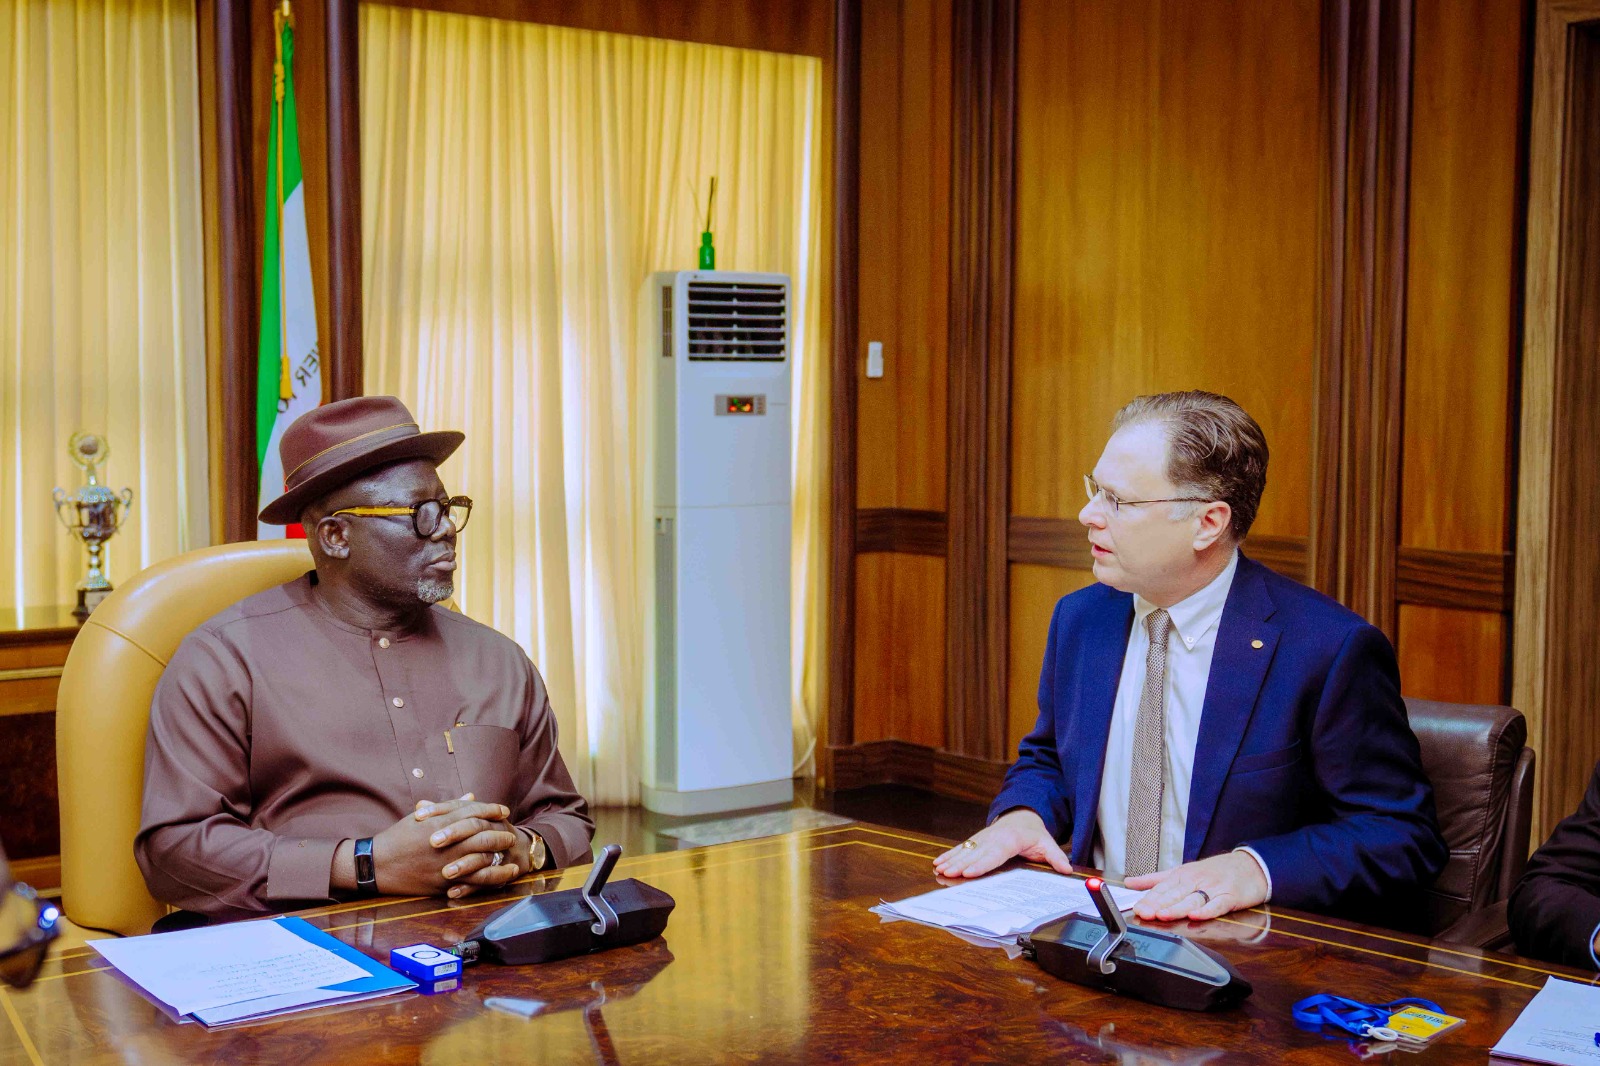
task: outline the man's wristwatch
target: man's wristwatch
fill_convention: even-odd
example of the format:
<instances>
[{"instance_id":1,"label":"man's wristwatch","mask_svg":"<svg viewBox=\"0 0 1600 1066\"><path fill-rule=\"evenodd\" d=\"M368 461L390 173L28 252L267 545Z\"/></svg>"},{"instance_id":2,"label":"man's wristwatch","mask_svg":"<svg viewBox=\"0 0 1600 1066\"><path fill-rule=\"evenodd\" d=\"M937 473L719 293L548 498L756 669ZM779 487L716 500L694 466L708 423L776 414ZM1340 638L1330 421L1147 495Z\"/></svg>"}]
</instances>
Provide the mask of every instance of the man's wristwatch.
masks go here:
<instances>
[{"instance_id":1,"label":"man's wristwatch","mask_svg":"<svg viewBox=\"0 0 1600 1066\"><path fill-rule=\"evenodd\" d=\"M373 853L373 838L360 838L354 842L354 858L357 894L361 896L374 896L378 894Z\"/></svg>"},{"instance_id":2,"label":"man's wristwatch","mask_svg":"<svg viewBox=\"0 0 1600 1066\"><path fill-rule=\"evenodd\" d=\"M528 873L537 872L543 868L548 859L548 852L546 844L542 837L536 832L521 826L516 826L516 830L527 835L529 839L529 855L531 869L523 872Z\"/></svg>"}]
</instances>

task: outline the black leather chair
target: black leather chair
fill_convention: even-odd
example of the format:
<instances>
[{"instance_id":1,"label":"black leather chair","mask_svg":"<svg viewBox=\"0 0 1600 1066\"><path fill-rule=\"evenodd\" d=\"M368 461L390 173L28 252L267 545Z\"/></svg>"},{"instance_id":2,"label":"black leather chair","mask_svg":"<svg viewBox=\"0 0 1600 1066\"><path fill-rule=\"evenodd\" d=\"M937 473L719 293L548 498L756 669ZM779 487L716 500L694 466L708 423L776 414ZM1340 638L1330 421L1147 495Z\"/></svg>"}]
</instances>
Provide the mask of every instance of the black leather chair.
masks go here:
<instances>
[{"instance_id":1,"label":"black leather chair","mask_svg":"<svg viewBox=\"0 0 1600 1066\"><path fill-rule=\"evenodd\" d=\"M1432 936L1481 947L1498 948L1510 943L1504 927L1504 903L1523 872L1529 852L1534 762L1534 752L1526 746L1527 726L1521 712L1509 707L1445 703L1407 698L1406 703L1411 726L1419 740L1424 769L1433 785L1440 827L1450 852L1445 869L1425 895L1417 926Z\"/></svg>"}]
</instances>

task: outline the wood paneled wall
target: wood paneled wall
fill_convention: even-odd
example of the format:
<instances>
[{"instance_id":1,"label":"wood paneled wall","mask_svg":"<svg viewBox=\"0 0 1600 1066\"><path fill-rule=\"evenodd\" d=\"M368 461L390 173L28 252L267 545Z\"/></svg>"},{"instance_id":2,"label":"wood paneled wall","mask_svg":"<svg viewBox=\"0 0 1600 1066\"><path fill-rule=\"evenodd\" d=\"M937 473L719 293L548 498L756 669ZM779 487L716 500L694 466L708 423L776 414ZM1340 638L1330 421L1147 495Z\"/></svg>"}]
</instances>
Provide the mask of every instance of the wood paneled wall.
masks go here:
<instances>
[{"instance_id":1,"label":"wood paneled wall","mask_svg":"<svg viewBox=\"0 0 1600 1066\"><path fill-rule=\"evenodd\" d=\"M868 518L855 564L856 608L853 741L868 742L897 738L934 748L945 746L945 541L950 268L953 19L951 0L864 0L860 5L860 99L874 104L860 108L858 261L853 270L859 293L857 353L845 373L858 379L856 506ZM881 341L889 371L881 380L864 378L866 344Z\"/></svg>"},{"instance_id":2,"label":"wood paneled wall","mask_svg":"<svg viewBox=\"0 0 1600 1066\"><path fill-rule=\"evenodd\" d=\"M1595 604L1600 600L1600 564L1592 547L1600 506L1594 475L1600 457L1600 289L1600 0L1538 0L1536 12L1527 226L1526 293L1517 529L1518 535L1514 688L1520 704L1537 709L1529 734L1541 748L1541 776L1536 783L1535 820L1546 827L1575 809L1600 750L1600 721L1593 710L1600 681Z\"/></svg>"},{"instance_id":3,"label":"wood paneled wall","mask_svg":"<svg viewBox=\"0 0 1600 1066\"><path fill-rule=\"evenodd\" d=\"M1600 455L1600 312L1600 24L1598 20L1575 30L1571 37L1568 113L1559 305L1557 417L1566 452L1550 485L1557 504L1552 525L1552 572L1560 576L1552 592L1552 634L1559 657L1548 673L1546 700L1553 717L1544 735L1570 740L1551 753L1557 787L1544 789L1545 817L1551 821L1575 809L1584 792L1581 784L1592 770L1600 740L1593 700L1600 687L1600 659L1596 655L1596 604L1600 602L1600 566L1596 566L1593 531L1600 520L1600 500L1595 487L1595 461Z\"/></svg>"},{"instance_id":4,"label":"wood paneled wall","mask_svg":"<svg viewBox=\"0 0 1600 1066\"><path fill-rule=\"evenodd\" d=\"M950 249L951 155L951 0L862 0L861 9L861 99L875 102L860 115L859 280L858 342L862 350L852 373L859 378L857 444L861 455L856 496L857 508L944 512L946 505L946 427ZM864 378L865 345L881 340L892 372L880 379Z\"/></svg>"},{"instance_id":5,"label":"wood paneled wall","mask_svg":"<svg viewBox=\"0 0 1600 1066\"><path fill-rule=\"evenodd\" d=\"M1010 563L1002 595L1004 645L983 669L1003 694L983 711L1012 745L1033 724L1039 661L1054 600L1091 580L1076 515L1082 504L1080 474L1095 463L1114 410L1137 393L1199 387L1233 395L1262 423L1273 452L1267 497L1245 550L1269 565L1341 596L1396 639L1408 696L1495 703L1507 700L1520 324L1528 0L1290 0L1265 6L1170 0L958 0L934 6L862 0L858 291L862 328L835 372L855 374L860 418L837 427L854 445L856 577L871 592L835 621L848 634L853 706L835 709L835 784L928 777L919 766L959 766L943 790L987 798L1005 764L977 738L955 736L934 673L964 669L952 652L983 637L973 626L935 631L940 598L976 580L996 537ZM1003 418L1005 494L939 476L944 457L960 454L994 459L994 427L957 424L958 321L927 312L963 296L959 204L940 201L936 182L963 194L962 175L992 164L996 146L963 143L960 88L986 76L952 37L976 9L1014 25L1015 100L989 99L994 120L1015 119L1011 323ZM923 78L948 59L956 106L930 85L915 116L906 114L906 72ZM867 341L886 341L886 378L862 377ZM1000 512L998 535L957 517L965 506ZM956 538L991 537L964 554Z\"/></svg>"},{"instance_id":6,"label":"wood paneled wall","mask_svg":"<svg viewBox=\"0 0 1600 1066\"><path fill-rule=\"evenodd\" d=\"M1231 394L1259 418L1272 448L1271 485L1257 523L1261 533L1306 535L1311 439L1294 428L1310 425L1316 326L1319 120L1318 93L1319 14L1315 3L1255 5L1136 3L1024 3L1019 70L1017 289L1012 458L1013 509L1020 515L1074 520L1084 502L1080 475L1094 466L1114 411L1134 395L1185 386ZM1270 119L1254 101L1272 101Z\"/></svg>"},{"instance_id":7,"label":"wood paneled wall","mask_svg":"<svg viewBox=\"0 0 1600 1066\"><path fill-rule=\"evenodd\" d=\"M214 524L226 540L252 539L256 532L257 471L253 436L266 159L274 49L273 4L264 0L200 0L202 109L207 238L211 403L211 439ZM295 40L295 78L311 266L326 400L361 393L361 266L357 0L291 0ZM797 54L830 57L834 11L829 0L483 0L393 0L401 6Z\"/></svg>"},{"instance_id":8,"label":"wood paneled wall","mask_svg":"<svg viewBox=\"0 0 1600 1066\"><path fill-rule=\"evenodd\" d=\"M1510 582L1505 575L1513 544L1515 387L1520 343L1523 125L1526 117L1527 12L1521 0L1420 0L1416 16L1401 498L1401 545L1412 548L1468 553L1483 563L1501 557L1500 609L1470 610L1401 598L1398 645L1407 693L1442 700L1500 702L1509 698Z\"/></svg>"}]
</instances>

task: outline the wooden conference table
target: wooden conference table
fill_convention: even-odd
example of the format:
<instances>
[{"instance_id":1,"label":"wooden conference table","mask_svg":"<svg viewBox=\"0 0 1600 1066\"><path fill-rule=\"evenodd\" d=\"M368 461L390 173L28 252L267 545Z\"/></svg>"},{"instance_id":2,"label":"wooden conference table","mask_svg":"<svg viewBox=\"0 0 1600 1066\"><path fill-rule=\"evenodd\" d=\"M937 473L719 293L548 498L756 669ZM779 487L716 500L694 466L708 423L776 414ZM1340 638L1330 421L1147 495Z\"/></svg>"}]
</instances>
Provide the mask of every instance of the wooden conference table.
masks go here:
<instances>
[{"instance_id":1,"label":"wooden conference table","mask_svg":"<svg viewBox=\"0 0 1600 1066\"><path fill-rule=\"evenodd\" d=\"M211 1032L173 1023L86 948L47 963L38 983L24 992L1 991L0 1065L71 1063L270 1063L285 1066L354 1063L456 1063L953 1062L1272 1063L1353 1061L1351 1045L1295 1028L1289 1006L1303 996L1328 990L1373 1002L1420 994L1468 1021L1418 1055L1395 1054L1399 1063L1480 1062L1549 974L1583 975L1282 910L1248 912L1186 931L1221 951L1256 987L1241 1009L1201 1015L1158 1008L1055 980L1028 962L910 922L884 924L868 907L935 887L929 862L947 843L862 823L722 845L622 859L614 878L638 877L672 894L678 902L664 940L538 967L468 969L462 990L438 996L407 995ZM507 898L580 885L587 867L521 882L497 896L451 904L435 899L396 899L304 911L308 920L381 959L391 947L418 942L453 943ZM539 999L549 1006L530 1021L483 1008L489 994Z\"/></svg>"}]
</instances>

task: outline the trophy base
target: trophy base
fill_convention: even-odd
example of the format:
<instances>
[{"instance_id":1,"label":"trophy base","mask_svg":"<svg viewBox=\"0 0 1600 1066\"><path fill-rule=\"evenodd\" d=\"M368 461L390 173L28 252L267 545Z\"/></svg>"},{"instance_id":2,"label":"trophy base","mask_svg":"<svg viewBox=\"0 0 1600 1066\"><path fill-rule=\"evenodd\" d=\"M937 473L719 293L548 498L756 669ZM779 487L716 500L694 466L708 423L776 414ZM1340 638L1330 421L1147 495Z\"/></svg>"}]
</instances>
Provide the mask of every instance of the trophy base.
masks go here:
<instances>
[{"instance_id":1,"label":"trophy base","mask_svg":"<svg viewBox=\"0 0 1600 1066\"><path fill-rule=\"evenodd\" d=\"M77 589L77 604L72 613L79 618L87 618L91 613L113 590L109 587L101 589Z\"/></svg>"}]
</instances>

